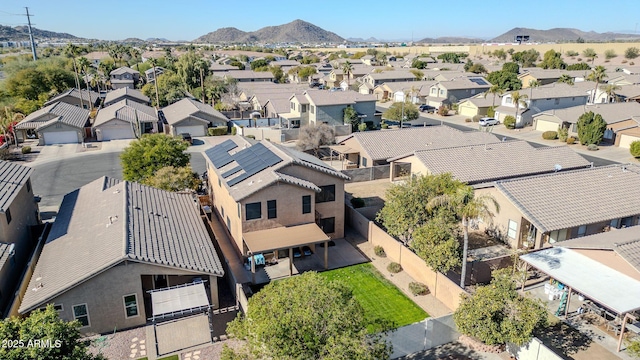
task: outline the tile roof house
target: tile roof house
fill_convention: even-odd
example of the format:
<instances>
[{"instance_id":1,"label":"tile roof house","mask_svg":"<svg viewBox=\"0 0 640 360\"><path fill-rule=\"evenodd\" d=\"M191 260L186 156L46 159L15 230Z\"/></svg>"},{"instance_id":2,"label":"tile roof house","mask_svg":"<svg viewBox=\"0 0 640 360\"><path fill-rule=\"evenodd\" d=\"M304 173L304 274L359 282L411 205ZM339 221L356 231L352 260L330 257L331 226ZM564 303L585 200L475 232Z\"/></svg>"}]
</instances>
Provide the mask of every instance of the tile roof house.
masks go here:
<instances>
[{"instance_id":1,"label":"tile roof house","mask_svg":"<svg viewBox=\"0 0 640 360\"><path fill-rule=\"evenodd\" d=\"M425 98L429 95L429 89L436 81L405 81L403 82L386 82L373 88L369 93L374 94L378 100L381 100L404 101L405 93L409 94L413 103L419 103L421 104L425 102ZM363 83L365 85L371 86L367 83Z\"/></svg>"},{"instance_id":2,"label":"tile roof house","mask_svg":"<svg viewBox=\"0 0 640 360\"><path fill-rule=\"evenodd\" d=\"M439 81L432 85L429 91L429 95L426 99L426 104L437 108L443 105L457 103L465 99L472 97L477 94L482 93L489 89L491 85L487 80L477 75L473 77L462 76L446 81Z\"/></svg>"},{"instance_id":3,"label":"tile roof house","mask_svg":"<svg viewBox=\"0 0 640 360\"><path fill-rule=\"evenodd\" d=\"M375 118L375 105L376 99L374 95L363 94L353 91L339 91L307 90L299 94L293 94L290 98L291 111L287 114L280 114L290 124L295 123L304 126L315 124L325 123L331 126L339 126L344 125L344 109L348 107L353 107L362 119L362 121L371 121L375 124L377 122Z\"/></svg>"},{"instance_id":4,"label":"tile roof house","mask_svg":"<svg viewBox=\"0 0 640 360\"><path fill-rule=\"evenodd\" d=\"M38 204L34 199L34 195L30 179L33 170L29 167L10 162L0 160L0 295L0 313L5 313L13 298L14 291L19 282L25 267L35 247L36 243L34 239L39 233L36 228L40 223Z\"/></svg>"},{"instance_id":5,"label":"tile roof house","mask_svg":"<svg viewBox=\"0 0 640 360\"><path fill-rule=\"evenodd\" d=\"M146 105L151 105L151 99L138 90L125 87L107 92L104 101L104 106L108 106L120 101L124 99L130 100Z\"/></svg>"},{"instance_id":6,"label":"tile roof house","mask_svg":"<svg viewBox=\"0 0 640 360\"><path fill-rule=\"evenodd\" d=\"M274 82L274 76L270 71L258 72L250 70L230 70L223 74L223 79L234 79L240 82Z\"/></svg>"},{"instance_id":7,"label":"tile roof house","mask_svg":"<svg viewBox=\"0 0 640 360\"><path fill-rule=\"evenodd\" d=\"M489 186L494 181L574 169L590 167L591 163L567 146L535 148L525 141L519 140L434 149L415 150L412 154L390 159L392 170L395 164L410 164L411 175L426 175L450 173L457 179L470 185L477 187ZM396 174L391 174L392 182Z\"/></svg>"},{"instance_id":8,"label":"tile roof house","mask_svg":"<svg viewBox=\"0 0 640 360\"><path fill-rule=\"evenodd\" d=\"M640 218L640 165L611 165L579 170L575 170L508 180L496 181L494 187L476 190L480 193L487 193L493 195L501 206L501 211L494 219L494 225L500 234L514 247L540 248L548 244L602 232L607 226L616 227L637 225Z\"/></svg>"},{"instance_id":9,"label":"tile roof house","mask_svg":"<svg viewBox=\"0 0 640 360\"><path fill-rule=\"evenodd\" d=\"M125 87L135 89L136 85L140 80L140 74L138 71L126 66L124 66L114 70L110 72L110 82L113 90L118 89Z\"/></svg>"},{"instance_id":10,"label":"tile roof house","mask_svg":"<svg viewBox=\"0 0 640 360\"><path fill-rule=\"evenodd\" d=\"M597 104L593 105L577 106L561 109L544 111L533 116L534 124L533 122L534 129L541 131L556 130L560 127L564 127L568 129L570 136L578 137L577 126L577 122L580 116L590 111L601 115L603 119L607 124L607 128L604 135L603 142L625 148L629 148L632 142L640 139L640 103L634 102L623 102L621 103Z\"/></svg>"},{"instance_id":11,"label":"tile roof house","mask_svg":"<svg viewBox=\"0 0 640 360\"><path fill-rule=\"evenodd\" d=\"M172 135L176 135L184 133L188 133L194 136L206 136L208 127L212 127L227 126L228 119L223 114L216 110L211 106L190 98L185 98L161 109L169 125L169 131Z\"/></svg>"},{"instance_id":12,"label":"tile roof house","mask_svg":"<svg viewBox=\"0 0 640 360\"><path fill-rule=\"evenodd\" d=\"M155 109L149 106L133 101L124 99L99 110L93 125L93 130L98 141L104 141L120 139L135 139L136 137L146 133L154 133L158 131L158 117Z\"/></svg>"},{"instance_id":13,"label":"tile roof house","mask_svg":"<svg viewBox=\"0 0 640 360\"><path fill-rule=\"evenodd\" d=\"M446 126L429 126L377 131L359 132L353 133L337 143L347 147L349 152L345 154L347 159L361 167L369 167L388 164L389 159L409 154L422 149L436 149L456 146L492 143L499 141L498 137L492 134L484 132L465 132Z\"/></svg>"},{"instance_id":14,"label":"tile roof house","mask_svg":"<svg viewBox=\"0 0 640 360\"><path fill-rule=\"evenodd\" d=\"M486 116L490 107L495 107L500 101L500 97L496 95L483 93L470 98L466 99L462 101L458 104L458 113L463 116L470 118L472 118L477 115Z\"/></svg>"},{"instance_id":15,"label":"tile roof house","mask_svg":"<svg viewBox=\"0 0 640 360\"><path fill-rule=\"evenodd\" d=\"M590 70L575 70L553 69L544 69L536 67L531 68L523 68L518 76L522 83L522 88L529 88L532 81L537 81L540 86L555 83L563 75L567 75L574 79L574 82L580 82L585 80L590 72Z\"/></svg>"},{"instance_id":16,"label":"tile roof house","mask_svg":"<svg viewBox=\"0 0 640 360\"><path fill-rule=\"evenodd\" d=\"M380 85L384 83L393 82L401 82L414 81L418 80L415 75L411 72L407 70L396 70L392 71L384 71L377 73L370 73L366 74L363 78L363 82L369 83L373 87Z\"/></svg>"},{"instance_id":17,"label":"tile roof house","mask_svg":"<svg viewBox=\"0 0 640 360\"><path fill-rule=\"evenodd\" d=\"M101 333L146 324L151 313L150 290L191 283L197 279L205 281L210 303L215 309L218 305L217 280L225 274L211 239L201 219L199 206L191 194L169 192L135 183L102 177L65 196L42 251L19 309L20 314L26 314L47 304L58 305L60 318L69 321L77 319L81 324L80 332L87 334Z\"/></svg>"},{"instance_id":18,"label":"tile roof house","mask_svg":"<svg viewBox=\"0 0 640 360\"><path fill-rule=\"evenodd\" d=\"M147 84L148 83L154 82L157 76L158 76L164 73L165 69L162 67L156 66L155 69L155 73L153 67L145 71L145 76Z\"/></svg>"},{"instance_id":19,"label":"tile roof house","mask_svg":"<svg viewBox=\"0 0 640 360\"><path fill-rule=\"evenodd\" d=\"M96 92L83 89L79 90L76 88L71 88L66 91L52 97L51 99L44 103L44 106L47 106L57 102L63 102L72 105L88 109L92 108L96 106L100 103L100 94Z\"/></svg>"},{"instance_id":20,"label":"tile roof house","mask_svg":"<svg viewBox=\"0 0 640 360\"><path fill-rule=\"evenodd\" d=\"M89 110L80 108L76 106L63 102L57 102L40 109L30 114L16 125L17 135L19 140L23 140L27 138L39 137L39 145L44 145L68 143L79 143L84 141L85 135L84 128L89 126Z\"/></svg>"},{"instance_id":21,"label":"tile roof house","mask_svg":"<svg viewBox=\"0 0 640 360\"><path fill-rule=\"evenodd\" d=\"M250 141L240 136L216 138L220 143L205 151L210 192L214 206L233 239L236 250L242 257L252 253L272 252L305 245L311 246L332 239L344 238L344 181L349 178L313 156L267 141ZM274 239L266 241L274 231L280 235Z\"/></svg>"}]
</instances>

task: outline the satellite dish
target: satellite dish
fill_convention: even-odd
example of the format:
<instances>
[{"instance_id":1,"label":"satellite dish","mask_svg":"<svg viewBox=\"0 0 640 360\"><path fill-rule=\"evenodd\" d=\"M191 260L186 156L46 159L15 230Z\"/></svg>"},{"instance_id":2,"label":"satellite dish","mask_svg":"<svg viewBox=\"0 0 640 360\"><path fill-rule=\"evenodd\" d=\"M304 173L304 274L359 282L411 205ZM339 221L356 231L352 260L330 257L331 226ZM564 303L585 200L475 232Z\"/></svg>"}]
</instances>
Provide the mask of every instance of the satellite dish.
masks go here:
<instances>
[{"instance_id":1,"label":"satellite dish","mask_svg":"<svg viewBox=\"0 0 640 360\"><path fill-rule=\"evenodd\" d=\"M561 170L562 170L562 166L559 164L555 164L554 166L555 172L557 172Z\"/></svg>"}]
</instances>

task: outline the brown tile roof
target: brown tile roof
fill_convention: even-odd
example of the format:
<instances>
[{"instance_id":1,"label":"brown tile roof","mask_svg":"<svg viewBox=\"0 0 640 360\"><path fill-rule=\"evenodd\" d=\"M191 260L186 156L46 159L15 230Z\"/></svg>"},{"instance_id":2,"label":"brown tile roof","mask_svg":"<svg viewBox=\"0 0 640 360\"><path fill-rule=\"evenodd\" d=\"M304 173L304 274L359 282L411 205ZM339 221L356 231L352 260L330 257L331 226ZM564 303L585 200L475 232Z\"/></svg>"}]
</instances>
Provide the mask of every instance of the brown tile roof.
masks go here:
<instances>
[{"instance_id":1,"label":"brown tile roof","mask_svg":"<svg viewBox=\"0 0 640 360\"><path fill-rule=\"evenodd\" d=\"M19 191L29 179L33 171L32 168L18 164L17 163L0 160L0 212L4 212L9 207Z\"/></svg>"},{"instance_id":2,"label":"brown tile roof","mask_svg":"<svg viewBox=\"0 0 640 360\"><path fill-rule=\"evenodd\" d=\"M542 232L548 232L611 220L640 214L640 165L614 165L543 175L511 180L497 181L495 187L516 206L523 215Z\"/></svg>"},{"instance_id":3,"label":"brown tile roof","mask_svg":"<svg viewBox=\"0 0 640 360\"><path fill-rule=\"evenodd\" d=\"M158 121L158 118L155 109L151 107L128 99L125 99L99 110L93 125L94 127L105 123L113 119L119 119L131 123L135 123L136 119L141 122L153 122Z\"/></svg>"},{"instance_id":4,"label":"brown tile roof","mask_svg":"<svg viewBox=\"0 0 640 360\"><path fill-rule=\"evenodd\" d=\"M273 74L269 71L262 72L258 72L250 70L229 70L223 75L226 77L231 77L235 79L273 79Z\"/></svg>"},{"instance_id":5,"label":"brown tile roof","mask_svg":"<svg viewBox=\"0 0 640 360\"><path fill-rule=\"evenodd\" d=\"M88 120L90 111L64 102L56 102L32 113L16 125L16 129L39 129L50 125L55 122L60 122L67 125L78 128L83 128L87 121Z\"/></svg>"},{"instance_id":6,"label":"brown tile roof","mask_svg":"<svg viewBox=\"0 0 640 360\"><path fill-rule=\"evenodd\" d=\"M365 153L373 160L385 160L396 157L413 153L415 151L425 149L437 149L447 147L480 144L499 141L498 137L492 134L477 131L465 132L446 126L430 126L428 127L420 127L391 130L370 131L354 133L339 142L342 143L352 138L359 142Z\"/></svg>"},{"instance_id":7,"label":"brown tile roof","mask_svg":"<svg viewBox=\"0 0 640 360\"><path fill-rule=\"evenodd\" d=\"M114 184L110 178L102 177L66 195L42 251L19 311L24 313L40 306L53 298L90 279L94 276L124 261L133 261L181 269L221 277L224 272L212 242L200 217L198 206L191 195L169 192L125 181Z\"/></svg>"},{"instance_id":8,"label":"brown tile roof","mask_svg":"<svg viewBox=\"0 0 640 360\"><path fill-rule=\"evenodd\" d=\"M562 169L566 170L589 167L591 163L567 146L535 148L525 141L506 141L492 143L458 147L416 151L413 155L425 165L432 174L450 173L458 180L471 184L481 183L495 180L512 178L545 173L551 173L556 171L555 166L560 165Z\"/></svg>"}]
</instances>

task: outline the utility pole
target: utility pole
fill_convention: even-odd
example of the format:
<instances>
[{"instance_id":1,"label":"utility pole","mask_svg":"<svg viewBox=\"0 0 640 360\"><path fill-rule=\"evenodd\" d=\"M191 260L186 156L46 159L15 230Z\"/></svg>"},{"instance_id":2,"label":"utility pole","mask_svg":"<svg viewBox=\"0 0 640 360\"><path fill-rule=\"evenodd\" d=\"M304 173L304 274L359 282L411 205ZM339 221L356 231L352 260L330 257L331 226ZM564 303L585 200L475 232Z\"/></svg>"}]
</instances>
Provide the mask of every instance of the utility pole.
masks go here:
<instances>
[{"instance_id":1,"label":"utility pole","mask_svg":"<svg viewBox=\"0 0 640 360\"><path fill-rule=\"evenodd\" d=\"M34 62L37 59L35 44L31 26L29 10L28 7L25 7L26 11L26 15L28 20L28 28L31 45L32 53Z\"/></svg>"}]
</instances>

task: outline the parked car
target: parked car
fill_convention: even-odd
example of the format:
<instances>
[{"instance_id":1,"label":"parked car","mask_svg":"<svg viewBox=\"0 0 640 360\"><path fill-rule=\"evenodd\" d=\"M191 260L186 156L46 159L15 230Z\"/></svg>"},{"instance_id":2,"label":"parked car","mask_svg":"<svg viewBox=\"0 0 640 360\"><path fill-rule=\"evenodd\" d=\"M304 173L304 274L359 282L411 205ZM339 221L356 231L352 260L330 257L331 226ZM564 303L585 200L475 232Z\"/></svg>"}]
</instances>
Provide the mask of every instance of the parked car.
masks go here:
<instances>
[{"instance_id":1,"label":"parked car","mask_svg":"<svg viewBox=\"0 0 640 360\"><path fill-rule=\"evenodd\" d=\"M331 92L339 91L343 91L343 89L339 87L334 87L329 90Z\"/></svg>"},{"instance_id":2,"label":"parked car","mask_svg":"<svg viewBox=\"0 0 640 360\"><path fill-rule=\"evenodd\" d=\"M499 124L499 121L493 118L488 117L484 117L479 120L479 125L482 126L491 126Z\"/></svg>"},{"instance_id":3,"label":"parked car","mask_svg":"<svg viewBox=\"0 0 640 360\"><path fill-rule=\"evenodd\" d=\"M325 85L324 84L320 84L319 86L318 84L318 88L319 90L323 90L325 89Z\"/></svg>"},{"instance_id":4,"label":"parked car","mask_svg":"<svg viewBox=\"0 0 640 360\"><path fill-rule=\"evenodd\" d=\"M191 135L189 134L191 133L181 133L180 135L183 140L187 142L191 145L193 144L193 140Z\"/></svg>"},{"instance_id":5,"label":"parked car","mask_svg":"<svg viewBox=\"0 0 640 360\"><path fill-rule=\"evenodd\" d=\"M303 246L302 250L304 255L307 256L313 255L312 254L312 252L309 246Z\"/></svg>"},{"instance_id":6,"label":"parked car","mask_svg":"<svg viewBox=\"0 0 640 360\"><path fill-rule=\"evenodd\" d=\"M320 86L320 83L318 82L313 82L309 84L310 89L311 88L318 87Z\"/></svg>"},{"instance_id":7,"label":"parked car","mask_svg":"<svg viewBox=\"0 0 640 360\"><path fill-rule=\"evenodd\" d=\"M428 105L424 104L426 105L421 105L420 104L419 109L421 112L434 113L435 113L436 109L435 107Z\"/></svg>"},{"instance_id":8,"label":"parked car","mask_svg":"<svg viewBox=\"0 0 640 360\"><path fill-rule=\"evenodd\" d=\"M302 255L302 253L299 247L297 247L293 249L293 252L294 258L300 258Z\"/></svg>"}]
</instances>

